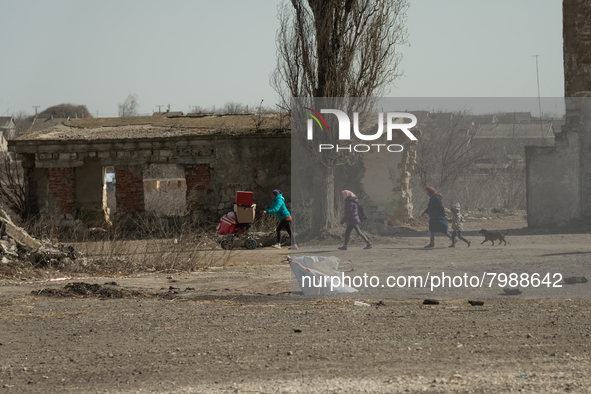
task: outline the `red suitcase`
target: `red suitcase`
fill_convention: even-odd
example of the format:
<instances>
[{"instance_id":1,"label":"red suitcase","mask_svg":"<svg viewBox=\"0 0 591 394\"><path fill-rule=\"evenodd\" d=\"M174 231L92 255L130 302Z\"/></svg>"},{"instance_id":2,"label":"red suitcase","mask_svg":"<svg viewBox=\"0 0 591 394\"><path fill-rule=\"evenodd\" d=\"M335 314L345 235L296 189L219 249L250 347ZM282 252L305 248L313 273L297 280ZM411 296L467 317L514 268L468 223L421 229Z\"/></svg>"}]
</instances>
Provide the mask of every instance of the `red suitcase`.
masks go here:
<instances>
[{"instance_id":1,"label":"red suitcase","mask_svg":"<svg viewBox=\"0 0 591 394\"><path fill-rule=\"evenodd\" d=\"M236 204L241 205L249 206L253 205L254 200L254 196L253 192L241 191L237 191L236 194L236 201L235 199Z\"/></svg>"}]
</instances>

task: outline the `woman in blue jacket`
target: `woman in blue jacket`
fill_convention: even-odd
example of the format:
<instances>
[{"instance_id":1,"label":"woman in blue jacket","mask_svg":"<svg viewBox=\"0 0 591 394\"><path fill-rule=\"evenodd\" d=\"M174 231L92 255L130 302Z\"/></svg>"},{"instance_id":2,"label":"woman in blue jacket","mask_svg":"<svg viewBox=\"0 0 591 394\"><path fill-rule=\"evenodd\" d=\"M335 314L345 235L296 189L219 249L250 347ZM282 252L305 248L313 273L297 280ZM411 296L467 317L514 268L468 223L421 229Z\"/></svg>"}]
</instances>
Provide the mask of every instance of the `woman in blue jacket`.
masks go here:
<instances>
[{"instance_id":1,"label":"woman in blue jacket","mask_svg":"<svg viewBox=\"0 0 591 394\"><path fill-rule=\"evenodd\" d=\"M272 193L274 197L271 207L268 209L263 211L263 213L276 214L280 222L276 229L277 233L277 244L272 246L279 249L281 248L281 232L284 228L290 237L292 245L292 249L297 249L292 233L291 229L291 225L292 217L285 204L284 197L279 189L274 189Z\"/></svg>"},{"instance_id":2,"label":"woman in blue jacket","mask_svg":"<svg viewBox=\"0 0 591 394\"><path fill-rule=\"evenodd\" d=\"M441 195L434 187L429 187L425 189L430 198L428 207L421 216L428 214L429 216L430 244L424 247L426 248L430 248L434 247L434 239L435 233L443 233L453 242L452 237L448 230L448 219L441 199Z\"/></svg>"}]
</instances>

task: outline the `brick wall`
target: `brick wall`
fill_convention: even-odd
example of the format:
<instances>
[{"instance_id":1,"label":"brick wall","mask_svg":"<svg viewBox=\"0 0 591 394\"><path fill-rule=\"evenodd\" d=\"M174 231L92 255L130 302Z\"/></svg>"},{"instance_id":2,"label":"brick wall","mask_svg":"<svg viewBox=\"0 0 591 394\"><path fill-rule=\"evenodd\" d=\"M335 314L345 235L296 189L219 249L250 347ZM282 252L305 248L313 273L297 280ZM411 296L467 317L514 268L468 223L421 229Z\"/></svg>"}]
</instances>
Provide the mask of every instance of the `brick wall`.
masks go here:
<instances>
[{"instance_id":1,"label":"brick wall","mask_svg":"<svg viewBox=\"0 0 591 394\"><path fill-rule=\"evenodd\" d=\"M187 210L193 211L195 210L200 211L204 209L205 205L199 201L198 194L202 193L206 193L211 180L211 171L210 164L198 164L194 165L187 165L185 168L185 176L187 189L186 194L187 206Z\"/></svg>"},{"instance_id":2,"label":"brick wall","mask_svg":"<svg viewBox=\"0 0 591 394\"><path fill-rule=\"evenodd\" d=\"M53 207L58 209L59 213L64 214L68 214L75 215L75 209L76 191L75 182L75 168L49 168L48 172L49 192L54 202Z\"/></svg>"},{"instance_id":3,"label":"brick wall","mask_svg":"<svg viewBox=\"0 0 591 394\"><path fill-rule=\"evenodd\" d=\"M115 166L115 173L116 209L117 213L129 213L133 212L140 213L144 211L144 189L141 168L123 167L119 167Z\"/></svg>"}]
</instances>

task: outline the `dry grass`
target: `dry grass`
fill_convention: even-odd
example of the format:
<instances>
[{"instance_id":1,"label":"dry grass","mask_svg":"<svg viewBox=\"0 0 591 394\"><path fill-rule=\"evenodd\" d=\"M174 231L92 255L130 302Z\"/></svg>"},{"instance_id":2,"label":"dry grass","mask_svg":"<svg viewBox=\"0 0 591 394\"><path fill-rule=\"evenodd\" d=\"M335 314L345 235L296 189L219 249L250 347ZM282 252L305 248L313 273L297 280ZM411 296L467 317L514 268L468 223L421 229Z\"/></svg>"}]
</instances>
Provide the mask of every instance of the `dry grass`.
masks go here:
<instances>
[{"instance_id":1,"label":"dry grass","mask_svg":"<svg viewBox=\"0 0 591 394\"><path fill-rule=\"evenodd\" d=\"M58 267L47 267L46 269L58 269L63 273L77 274L110 275L132 274L159 271L164 269L187 271L201 270L213 265L224 265L230 257L231 253L220 248L212 224L194 223L187 217L150 218L137 216L121 218L109 230L96 230L90 231L83 228L60 228L55 221L47 219L28 224L29 231L40 239L48 239L55 243L59 242L64 245L72 245L75 251L83 256L76 259L68 266L63 264ZM36 268L32 266L28 269Z\"/></svg>"}]
</instances>

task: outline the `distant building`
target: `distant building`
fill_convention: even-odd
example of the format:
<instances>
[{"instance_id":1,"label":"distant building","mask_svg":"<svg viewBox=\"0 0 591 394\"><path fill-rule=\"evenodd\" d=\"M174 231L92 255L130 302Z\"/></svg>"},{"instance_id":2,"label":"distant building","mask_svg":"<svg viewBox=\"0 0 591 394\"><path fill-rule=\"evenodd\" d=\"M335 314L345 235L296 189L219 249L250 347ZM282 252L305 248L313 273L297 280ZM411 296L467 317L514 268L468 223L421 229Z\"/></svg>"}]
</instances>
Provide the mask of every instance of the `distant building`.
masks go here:
<instances>
[{"instance_id":1,"label":"distant building","mask_svg":"<svg viewBox=\"0 0 591 394\"><path fill-rule=\"evenodd\" d=\"M0 151L7 151L7 139L13 136L16 131L16 126L13 117L0 117Z\"/></svg>"},{"instance_id":2,"label":"distant building","mask_svg":"<svg viewBox=\"0 0 591 394\"><path fill-rule=\"evenodd\" d=\"M540 146L554 146L554 128L552 122L539 124L531 123L499 124L483 124L478 127L473 137L473 143L478 144L485 145L489 153L488 157L492 157L502 155L510 155L524 157L525 153L525 146L533 145Z\"/></svg>"},{"instance_id":3,"label":"distant building","mask_svg":"<svg viewBox=\"0 0 591 394\"><path fill-rule=\"evenodd\" d=\"M518 124L523 124L532 123L533 119L530 112L509 112L502 114L497 114L498 123L511 124L515 123Z\"/></svg>"}]
</instances>

